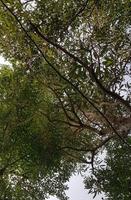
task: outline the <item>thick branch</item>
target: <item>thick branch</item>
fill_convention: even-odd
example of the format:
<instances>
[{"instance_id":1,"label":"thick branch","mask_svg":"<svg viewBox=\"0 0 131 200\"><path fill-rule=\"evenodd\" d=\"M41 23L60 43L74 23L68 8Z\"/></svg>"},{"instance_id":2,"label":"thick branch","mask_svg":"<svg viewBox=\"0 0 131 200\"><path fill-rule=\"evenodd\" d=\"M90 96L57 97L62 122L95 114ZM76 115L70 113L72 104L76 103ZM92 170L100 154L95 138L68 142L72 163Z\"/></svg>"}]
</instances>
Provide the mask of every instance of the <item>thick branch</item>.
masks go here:
<instances>
[{"instance_id":1,"label":"thick branch","mask_svg":"<svg viewBox=\"0 0 131 200\"><path fill-rule=\"evenodd\" d=\"M131 111L131 107L129 102L123 99L121 96L116 93L109 90L105 87L104 86L97 77L92 67L93 66L89 66L83 62L83 61L73 54L68 51L68 50L64 48L60 45L50 40L47 36L43 35L41 31L31 22L30 23L36 33L44 40L55 47L63 52L71 58L76 62L77 62L82 65L82 66L88 70L90 77L92 81L96 81L95 82L102 91L113 98L120 102L124 105Z\"/></svg>"},{"instance_id":2,"label":"thick branch","mask_svg":"<svg viewBox=\"0 0 131 200\"><path fill-rule=\"evenodd\" d=\"M96 83L103 92L104 90L104 94L105 93L112 97L120 102L124 105L131 111L131 107L129 102L125 100L119 95L116 93L111 91L104 87L100 81L97 77L93 69L93 67L90 71L91 73L92 79L94 79Z\"/></svg>"}]
</instances>

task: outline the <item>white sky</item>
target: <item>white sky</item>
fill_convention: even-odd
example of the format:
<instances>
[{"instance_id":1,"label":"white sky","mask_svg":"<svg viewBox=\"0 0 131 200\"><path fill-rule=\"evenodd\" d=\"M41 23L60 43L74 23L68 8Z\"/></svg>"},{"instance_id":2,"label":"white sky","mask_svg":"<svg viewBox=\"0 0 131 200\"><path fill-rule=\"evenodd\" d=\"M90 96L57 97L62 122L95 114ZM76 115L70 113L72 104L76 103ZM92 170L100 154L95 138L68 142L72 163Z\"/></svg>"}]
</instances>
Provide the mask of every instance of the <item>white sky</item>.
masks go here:
<instances>
[{"instance_id":1,"label":"white sky","mask_svg":"<svg viewBox=\"0 0 131 200\"><path fill-rule=\"evenodd\" d=\"M69 183L68 182L69 190L65 193L71 198L68 200L93 200L93 196L94 195L89 195L87 190L84 189L83 179L80 175L76 175L76 176L71 177ZM1 55L0 57L0 64L10 64L9 62L5 60ZM94 199L95 200L101 200L102 198L102 196L100 195L95 198ZM58 199L54 197L50 197L50 199L48 200L58 200Z\"/></svg>"},{"instance_id":2,"label":"white sky","mask_svg":"<svg viewBox=\"0 0 131 200\"><path fill-rule=\"evenodd\" d=\"M5 60L1 55L0 57L0 64L8 64L6 65L11 64L9 62Z\"/></svg>"},{"instance_id":3,"label":"white sky","mask_svg":"<svg viewBox=\"0 0 131 200\"><path fill-rule=\"evenodd\" d=\"M69 183L68 182L69 189L66 193L69 198L70 196L69 200L101 200L102 199L102 195L100 195L96 197L93 199L93 195L89 194L88 195L88 190L84 189L83 179L80 175L76 175L76 176L71 177ZM58 199L54 197L50 197L50 199L48 200L58 200Z\"/></svg>"},{"instance_id":4,"label":"white sky","mask_svg":"<svg viewBox=\"0 0 131 200\"><path fill-rule=\"evenodd\" d=\"M0 64L5 64L6 61L5 60L1 55L0 57Z\"/></svg>"}]
</instances>

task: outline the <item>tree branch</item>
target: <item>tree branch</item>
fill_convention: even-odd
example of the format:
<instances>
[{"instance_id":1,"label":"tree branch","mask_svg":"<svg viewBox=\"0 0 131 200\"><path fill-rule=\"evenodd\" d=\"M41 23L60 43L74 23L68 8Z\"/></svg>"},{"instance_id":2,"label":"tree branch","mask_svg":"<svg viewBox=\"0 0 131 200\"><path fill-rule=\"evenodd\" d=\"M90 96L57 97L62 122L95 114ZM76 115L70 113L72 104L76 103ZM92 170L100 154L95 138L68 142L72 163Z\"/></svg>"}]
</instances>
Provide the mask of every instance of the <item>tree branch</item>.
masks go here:
<instances>
[{"instance_id":1,"label":"tree branch","mask_svg":"<svg viewBox=\"0 0 131 200\"><path fill-rule=\"evenodd\" d=\"M103 92L112 97L123 104L124 105L131 111L131 107L129 102L125 100L119 95L116 93L109 90L105 88L97 77L93 69L92 65L93 63L89 66L81 60L78 57L71 53L60 45L50 40L49 38L42 34L40 30L31 22L30 23L31 25L34 30L37 34L38 35L44 40L55 47L63 52L71 58L75 60L74 61L79 63L80 64L86 69L88 70L90 77L93 82L94 82L94 80L97 85Z\"/></svg>"}]
</instances>

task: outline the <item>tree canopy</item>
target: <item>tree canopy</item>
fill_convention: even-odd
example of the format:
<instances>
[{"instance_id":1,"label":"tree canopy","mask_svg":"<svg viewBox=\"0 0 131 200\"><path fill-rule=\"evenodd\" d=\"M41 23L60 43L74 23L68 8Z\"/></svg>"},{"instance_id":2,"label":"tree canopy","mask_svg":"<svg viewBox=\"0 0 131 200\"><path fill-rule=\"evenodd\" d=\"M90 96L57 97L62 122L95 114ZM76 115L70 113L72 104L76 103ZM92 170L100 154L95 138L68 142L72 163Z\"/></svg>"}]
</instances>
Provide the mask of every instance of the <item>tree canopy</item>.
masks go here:
<instances>
[{"instance_id":1,"label":"tree canopy","mask_svg":"<svg viewBox=\"0 0 131 200\"><path fill-rule=\"evenodd\" d=\"M95 194L103 191L109 199L120 199L127 200L131 198L130 179L130 162L131 144L130 140L131 122L131 101L130 97L131 93L130 54L130 4L128 0L118 0L114 1L102 0L83 0L79 1L75 0L43 0L0 0L0 52L6 59L10 61L11 66L0 66L0 184L0 196L1 200L10 199L22 200L27 199L45 199L50 195L55 195L61 200L67 199L65 192L67 188L66 183L73 173L80 171L85 172L90 165L91 167L91 176L85 178L85 187ZM106 152L105 165L104 168L98 158L100 151Z\"/></svg>"}]
</instances>

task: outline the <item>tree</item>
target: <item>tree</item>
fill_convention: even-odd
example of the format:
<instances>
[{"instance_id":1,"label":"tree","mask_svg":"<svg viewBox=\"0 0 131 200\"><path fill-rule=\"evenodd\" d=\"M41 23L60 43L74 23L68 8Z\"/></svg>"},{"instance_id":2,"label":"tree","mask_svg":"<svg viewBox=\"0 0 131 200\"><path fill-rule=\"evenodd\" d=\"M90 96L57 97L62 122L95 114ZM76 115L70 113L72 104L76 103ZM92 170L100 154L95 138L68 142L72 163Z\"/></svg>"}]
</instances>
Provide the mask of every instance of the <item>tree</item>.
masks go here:
<instances>
[{"instance_id":1,"label":"tree","mask_svg":"<svg viewBox=\"0 0 131 200\"><path fill-rule=\"evenodd\" d=\"M131 164L130 160L131 152L129 148L125 145L121 146L123 145L116 143L114 144L110 144L110 146L108 146L108 152L105 159L105 165L101 164L100 166L97 166L95 172L94 170L94 174L89 177L88 176L85 180L85 184L86 188L90 189L90 192L95 194L95 195L100 192L104 192L107 198L106 199L112 200L116 199L129 200L131 197L131 181L130 177L131 171L131 167L130 169Z\"/></svg>"},{"instance_id":2,"label":"tree","mask_svg":"<svg viewBox=\"0 0 131 200\"><path fill-rule=\"evenodd\" d=\"M67 187L63 184L69 179L70 175L75 169L75 163L69 163L61 158L64 156L61 151L60 146L66 132L64 126L58 125L55 120L63 117L59 115L56 116L53 109L53 97L35 80L30 75L26 74L24 69L11 69L8 67L2 67L0 75L0 92L1 96L0 113L0 154L0 195L1 199L45 199L49 194L56 195L62 199L64 199L64 190ZM43 107L45 112L41 112ZM68 135L69 129L67 133Z\"/></svg>"},{"instance_id":3,"label":"tree","mask_svg":"<svg viewBox=\"0 0 131 200\"><path fill-rule=\"evenodd\" d=\"M36 197L31 197L38 199L45 198L37 195L54 194L63 199L58 190L54 192L57 187L61 188L61 193L65 190L63 185L79 165L83 170L87 164L91 164L94 170L94 162L96 155L102 147L104 149L109 141L113 142L118 141L130 148L130 145L127 139L129 131L131 128L130 106L129 59L130 38L128 34L130 20L129 17L129 1L126 0L122 1L118 0L114 2L108 1L95 0L83 1L70 0L64 1L24 1L14 0L6 1L0 0L0 42L1 52L12 64L12 69L5 68L1 69L1 138L5 137L5 132L8 133L6 138L2 142L3 150L1 150L1 173L10 194L11 191L12 198L21 199L29 198L36 193ZM10 182L11 171L9 169L13 167L13 178L22 180L26 170L31 172L27 182L22 182L23 185L13 186L14 181ZM41 194L43 179L45 182L44 187L50 179L52 184ZM32 189L28 188L25 193L25 184L33 184ZM61 176L65 177L60 182ZM4 177L7 171L7 178Z\"/></svg>"}]
</instances>

